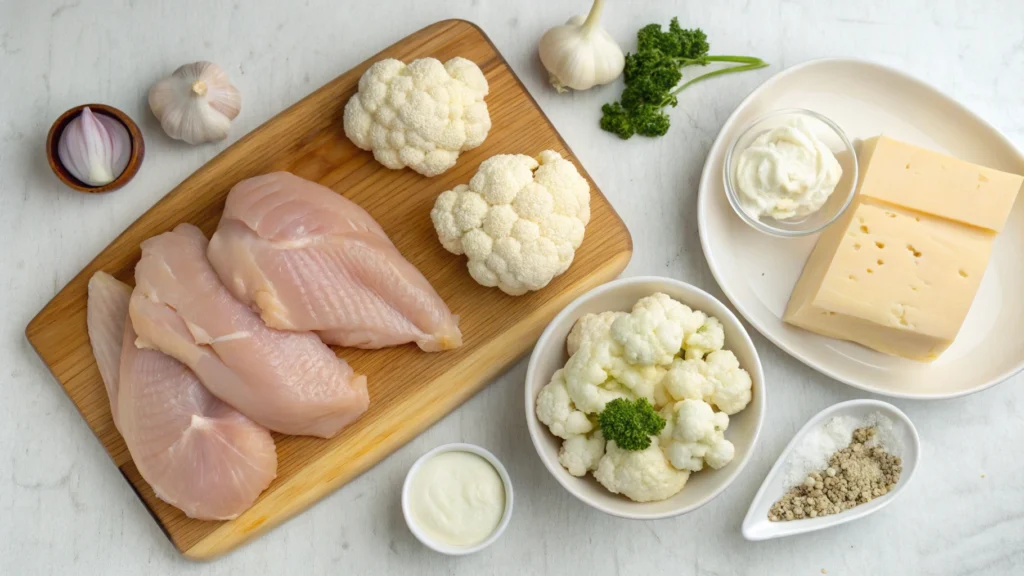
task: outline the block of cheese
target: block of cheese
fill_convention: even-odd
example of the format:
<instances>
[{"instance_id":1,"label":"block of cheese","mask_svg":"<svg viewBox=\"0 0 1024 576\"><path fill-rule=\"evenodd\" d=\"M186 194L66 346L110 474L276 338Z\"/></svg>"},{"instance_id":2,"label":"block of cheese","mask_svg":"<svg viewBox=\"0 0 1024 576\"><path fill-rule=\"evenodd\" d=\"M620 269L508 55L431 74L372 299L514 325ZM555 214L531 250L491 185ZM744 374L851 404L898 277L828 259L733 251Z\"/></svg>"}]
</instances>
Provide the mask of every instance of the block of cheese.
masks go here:
<instances>
[{"instance_id":1,"label":"block of cheese","mask_svg":"<svg viewBox=\"0 0 1024 576\"><path fill-rule=\"evenodd\" d=\"M859 190L861 195L925 213L997 232L1001 231L1022 183L1022 177L977 165L949 156L930 151L883 136L864 141L858 157L862 169Z\"/></svg>"},{"instance_id":2,"label":"block of cheese","mask_svg":"<svg viewBox=\"0 0 1024 576\"><path fill-rule=\"evenodd\" d=\"M881 137L866 142L859 159L863 176L853 203L840 219L821 235L791 296L783 321L823 335L855 342L882 352L922 361L932 361L951 344L967 315L987 265L996 233L1004 224L1024 178L963 162Z\"/></svg>"}]
</instances>

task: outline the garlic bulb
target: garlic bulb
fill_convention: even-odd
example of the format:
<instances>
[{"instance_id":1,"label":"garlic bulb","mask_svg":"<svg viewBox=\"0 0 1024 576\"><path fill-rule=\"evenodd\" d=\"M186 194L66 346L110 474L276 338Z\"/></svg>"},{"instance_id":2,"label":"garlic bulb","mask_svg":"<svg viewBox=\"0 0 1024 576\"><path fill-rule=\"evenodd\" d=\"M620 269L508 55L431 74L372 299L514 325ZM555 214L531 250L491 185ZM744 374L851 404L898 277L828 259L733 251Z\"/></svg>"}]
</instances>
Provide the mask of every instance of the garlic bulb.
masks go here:
<instances>
[{"instance_id":1,"label":"garlic bulb","mask_svg":"<svg viewBox=\"0 0 1024 576\"><path fill-rule=\"evenodd\" d=\"M58 157L62 166L77 179L86 185L96 187L105 185L113 181L126 169L131 153L131 138L127 129L120 121L103 114L94 114L89 107L85 107L80 114L68 123L61 133L58 143Z\"/></svg>"},{"instance_id":2,"label":"garlic bulb","mask_svg":"<svg viewBox=\"0 0 1024 576\"><path fill-rule=\"evenodd\" d=\"M584 90L613 81L622 73L624 66L624 56L622 50L609 34L598 26L604 0L595 0L587 17L575 16L569 19L566 24L551 29L544 34L539 43L539 54L542 64L549 73L549 80L558 92L564 92L569 88L576 90Z\"/></svg>"},{"instance_id":3,"label":"garlic bulb","mask_svg":"<svg viewBox=\"0 0 1024 576\"><path fill-rule=\"evenodd\" d=\"M181 66L170 75L154 84L149 93L149 104L156 117L160 120L162 128L171 138L183 140L191 144L196 144L223 139L227 137L231 122L239 113L241 102L240 93L230 82L226 74L216 64L201 61Z\"/></svg>"}]
</instances>

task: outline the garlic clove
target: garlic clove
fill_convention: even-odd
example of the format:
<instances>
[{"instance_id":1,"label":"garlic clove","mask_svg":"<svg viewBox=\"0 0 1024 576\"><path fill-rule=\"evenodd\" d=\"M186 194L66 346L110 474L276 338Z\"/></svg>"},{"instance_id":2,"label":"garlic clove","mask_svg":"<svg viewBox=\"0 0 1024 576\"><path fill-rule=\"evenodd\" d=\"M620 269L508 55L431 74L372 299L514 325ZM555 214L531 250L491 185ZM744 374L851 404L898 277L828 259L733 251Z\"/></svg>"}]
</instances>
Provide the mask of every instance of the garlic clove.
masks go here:
<instances>
[{"instance_id":1,"label":"garlic clove","mask_svg":"<svg viewBox=\"0 0 1024 576\"><path fill-rule=\"evenodd\" d=\"M61 163L76 179L89 186L103 186L113 181L124 172L129 160L131 149L131 138L126 128L117 120L103 114L94 114L89 107L85 107L79 115L68 123L61 134L58 144L58 157Z\"/></svg>"},{"instance_id":2,"label":"garlic clove","mask_svg":"<svg viewBox=\"0 0 1024 576\"><path fill-rule=\"evenodd\" d=\"M240 113L241 99L240 94L220 67L210 62L201 61L181 66L170 75L154 84L149 93L149 104L155 116L160 120L162 128L170 137L195 144L223 139L227 137L231 122Z\"/></svg>"},{"instance_id":3,"label":"garlic clove","mask_svg":"<svg viewBox=\"0 0 1024 576\"><path fill-rule=\"evenodd\" d=\"M599 27L599 21L605 0L595 0L588 17L574 16L563 25L550 29L541 38L538 51L542 64L549 73L549 80L559 93L568 89L585 90L597 85L607 84L621 75L625 62L622 50L606 31Z\"/></svg>"}]
</instances>

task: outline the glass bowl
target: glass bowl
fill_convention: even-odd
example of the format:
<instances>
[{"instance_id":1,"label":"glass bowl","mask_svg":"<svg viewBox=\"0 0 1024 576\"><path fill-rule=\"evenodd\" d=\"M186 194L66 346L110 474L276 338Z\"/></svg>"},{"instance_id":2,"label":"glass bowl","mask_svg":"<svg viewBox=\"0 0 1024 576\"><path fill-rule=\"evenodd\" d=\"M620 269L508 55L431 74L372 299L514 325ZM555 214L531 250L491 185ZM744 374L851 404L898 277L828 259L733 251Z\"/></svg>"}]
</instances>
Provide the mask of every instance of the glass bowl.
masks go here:
<instances>
[{"instance_id":1,"label":"glass bowl","mask_svg":"<svg viewBox=\"0 0 1024 576\"><path fill-rule=\"evenodd\" d=\"M818 233L838 219L851 203L856 191L858 179L858 166L854 147L841 128L827 117L813 111L801 109L783 109L762 116L744 129L734 141L726 153L723 178L727 197L732 208L743 221L762 233L780 237L798 237ZM759 217L755 214L747 212L740 199L740 193L734 181L737 163L741 154L757 137L777 127L786 125L796 119L802 119L819 139L832 151L843 170L842 176L833 192L819 210L808 215L779 220L767 215Z\"/></svg>"}]
</instances>

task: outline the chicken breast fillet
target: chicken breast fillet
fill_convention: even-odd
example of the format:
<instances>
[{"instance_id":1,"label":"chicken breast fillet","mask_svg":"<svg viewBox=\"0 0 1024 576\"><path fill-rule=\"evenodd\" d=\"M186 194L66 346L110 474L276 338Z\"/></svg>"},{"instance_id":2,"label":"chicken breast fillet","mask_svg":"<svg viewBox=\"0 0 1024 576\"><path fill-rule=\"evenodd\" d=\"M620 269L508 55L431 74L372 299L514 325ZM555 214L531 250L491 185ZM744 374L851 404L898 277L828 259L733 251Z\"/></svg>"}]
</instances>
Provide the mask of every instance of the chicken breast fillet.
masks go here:
<instances>
[{"instance_id":1,"label":"chicken breast fillet","mask_svg":"<svg viewBox=\"0 0 1024 576\"><path fill-rule=\"evenodd\" d=\"M414 342L424 351L439 351L458 347L463 342L457 319L419 270L404 258L377 223L364 209L328 188L283 171L243 180L230 191L220 224L209 245L208 258L224 283L239 300L257 309L268 326L285 330L313 330L328 344L372 349Z\"/></svg>"},{"instance_id":2,"label":"chicken breast fillet","mask_svg":"<svg viewBox=\"0 0 1024 576\"><path fill-rule=\"evenodd\" d=\"M188 367L162 353L135 347L136 336L127 313L131 288L100 271L89 281L87 317L90 339L100 372L110 398L114 420L140 473L160 499L180 509L189 517L205 520L233 519L250 507L276 476L277 460L274 442L269 432L211 394Z\"/></svg>"},{"instance_id":3,"label":"chicken breast fillet","mask_svg":"<svg viewBox=\"0 0 1024 576\"><path fill-rule=\"evenodd\" d=\"M365 377L356 373L311 332L287 332L268 328L254 311L234 298L221 282L206 258L207 240L199 229L189 224L181 224L172 231L142 242L142 257L136 268L136 287L130 300L129 313L139 339L137 344L164 352L188 366L211 392L261 425L282 433L331 437L366 411L369 402Z\"/></svg>"}]
</instances>

